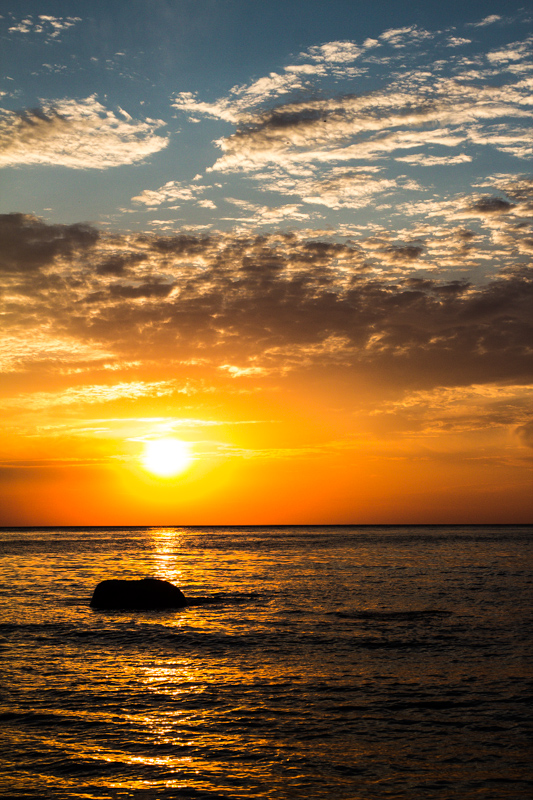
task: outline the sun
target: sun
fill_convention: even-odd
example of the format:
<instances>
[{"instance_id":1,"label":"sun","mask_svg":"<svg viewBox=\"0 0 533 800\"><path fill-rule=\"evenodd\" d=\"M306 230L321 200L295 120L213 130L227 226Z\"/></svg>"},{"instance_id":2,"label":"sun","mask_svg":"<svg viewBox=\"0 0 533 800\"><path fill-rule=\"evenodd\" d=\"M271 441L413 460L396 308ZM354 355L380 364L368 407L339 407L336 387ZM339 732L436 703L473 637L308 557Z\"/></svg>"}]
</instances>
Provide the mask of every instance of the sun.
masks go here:
<instances>
[{"instance_id":1,"label":"sun","mask_svg":"<svg viewBox=\"0 0 533 800\"><path fill-rule=\"evenodd\" d=\"M142 461L144 468L153 474L162 477L171 477L179 474L185 470L190 465L192 458L188 444L180 440L172 438L164 438L146 442L144 453L142 457Z\"/></svg>"}]
</instances>

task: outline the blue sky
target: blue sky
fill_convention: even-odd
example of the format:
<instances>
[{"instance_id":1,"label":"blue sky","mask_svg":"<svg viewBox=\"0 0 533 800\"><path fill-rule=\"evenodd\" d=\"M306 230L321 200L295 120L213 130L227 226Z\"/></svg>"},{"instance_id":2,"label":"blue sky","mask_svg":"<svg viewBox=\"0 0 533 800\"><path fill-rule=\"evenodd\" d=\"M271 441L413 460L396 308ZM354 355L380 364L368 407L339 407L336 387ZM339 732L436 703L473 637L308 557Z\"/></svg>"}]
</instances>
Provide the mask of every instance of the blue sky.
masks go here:
<instances>
[{"instance_id":1,"label":"blue sky","mask_svg":"<svg viewBox=\"0 0 533 800\"><path fill-rule=\"evenodd\" d=\"M437 473L444 460L504 470L497 479L481 475L473 481L492 493L504 481L526 503L533 438L532 320L533 180L531 175L533 70L531 12L520 2L421 3L290 0L182 0L90 2L4 2L0 22L4 80L0 85L0 289L3 293L0 408L14 449L6 458L27 462L35 439L66 435L71 452L91 452L95 438L108 436L119 448L118 420L128 407L128 442L142 442L160 428L171 432L219 425L222 418L264 432L242 453L235 442L212 444L212 452L262 458L266 452L301 454L379 453L384 465L396 459L430 459ZM320 421L294 442L275 433L303 418L310 403Z\"/></svg>"},{"instance_id":2,"label":"blue sky","mask_svg":"<svg viewBox=\"0 0 533 800\"><path fill-rule=\"evenodd\" d=\"M315 228L376 224L376 208L395 230L413 222L421 203L433 203L437 217L447 211L441 204L476 189L478 194L500 193L494 176L525 172L530 156L528 98L532 89L525 79L530 58L530 21L520 5L493 3L428 4L329 2L176 2L32 3L3 4L2 35L7 77L3 84L4 132L7 148L0 210L23 210L57 222L87 221L119 229L145 228L207 230L276 224ZM77 133L67 141L58 130L45 135L51 121L33 116L23 134L35 133L33 140L14 149L10 138L23 135L9 112L27 115L40 108L43 115L70 120ZM289 133L287 147L274 132L276 125ZM327 129L317 138L321 117ZM487 84L493 96L478 93ZM435 106L425 114L420 104Z\"/></svg>"}]
</instances>

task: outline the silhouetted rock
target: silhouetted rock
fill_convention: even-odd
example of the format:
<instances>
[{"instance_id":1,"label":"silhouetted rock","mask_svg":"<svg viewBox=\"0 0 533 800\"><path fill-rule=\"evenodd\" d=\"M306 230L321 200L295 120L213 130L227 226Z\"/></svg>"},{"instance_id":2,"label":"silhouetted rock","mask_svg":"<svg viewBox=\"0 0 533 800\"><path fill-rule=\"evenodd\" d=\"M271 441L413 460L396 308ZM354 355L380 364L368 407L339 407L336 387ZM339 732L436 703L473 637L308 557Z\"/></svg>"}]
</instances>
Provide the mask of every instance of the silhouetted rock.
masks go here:
<instances>
[{"instance_id":1,"label":"silhouetted rock","mask_svg":"<svg viewBox=\"0 0 533 800\"><path fill-rule=\"evenodd\" d=\"M104 580L96 586L90 603L91 607L101 609L148 609L181 608L187 606L187 601L181 590L167 581L150 578L145 578L138 580Z\"/></svg>"}]
</instances>

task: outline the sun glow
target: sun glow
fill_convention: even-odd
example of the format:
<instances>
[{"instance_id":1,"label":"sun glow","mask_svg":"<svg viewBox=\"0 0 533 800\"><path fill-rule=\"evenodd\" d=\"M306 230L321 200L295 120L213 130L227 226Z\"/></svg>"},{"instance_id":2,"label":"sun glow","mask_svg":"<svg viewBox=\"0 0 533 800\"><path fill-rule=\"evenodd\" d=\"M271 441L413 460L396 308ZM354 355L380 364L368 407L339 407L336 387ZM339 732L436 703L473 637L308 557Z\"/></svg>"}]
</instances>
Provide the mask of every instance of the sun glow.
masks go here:
<instances>
[{"instance_id":1,"label":"sun glow","mask_svg":"<svg viewBox=\"0 0 533 800\"><path fill-rule=\"evenodd\" d=\"M150 472L161 477L171 477L177 475L186 470L192 460L189 447L187 443L177 439L169 438L147 441L142 459L143 466Z\"/></svg>"}]
</instances>

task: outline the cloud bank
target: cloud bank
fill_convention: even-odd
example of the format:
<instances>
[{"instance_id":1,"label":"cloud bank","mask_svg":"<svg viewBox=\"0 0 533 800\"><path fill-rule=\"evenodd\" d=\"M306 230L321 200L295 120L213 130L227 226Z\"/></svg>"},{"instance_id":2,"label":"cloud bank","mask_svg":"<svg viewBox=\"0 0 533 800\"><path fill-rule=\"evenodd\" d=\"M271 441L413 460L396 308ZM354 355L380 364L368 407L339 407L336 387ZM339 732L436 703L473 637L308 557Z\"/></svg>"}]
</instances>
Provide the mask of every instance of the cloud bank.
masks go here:
<instances>
[{"instance_id":1,"label":"cloud bank","mask_svg":"<svg viewBox=\"0 0 533 800\"><path fill-rule=\"evenodd\" d=\"M157 360L161 365L199 360L213 370L223 369L235 375L285 374L314 366L320 369L334 368L407 387L527 380L531 372L533 274L530 268L516 266L480 286L467 281L420 277L416 269L426 247L421 242L402 245L382 239L360 245L290 234L245 237L232 234L211 236L136 234L117 236L98 234L88 226L54 226L24 215L5 215L1 220L6 332L46 330L49 335L70 336L85 347L94 346L128 361ZM29 366L23 358L14 370Z\"/></svg>"}]
</instances>

